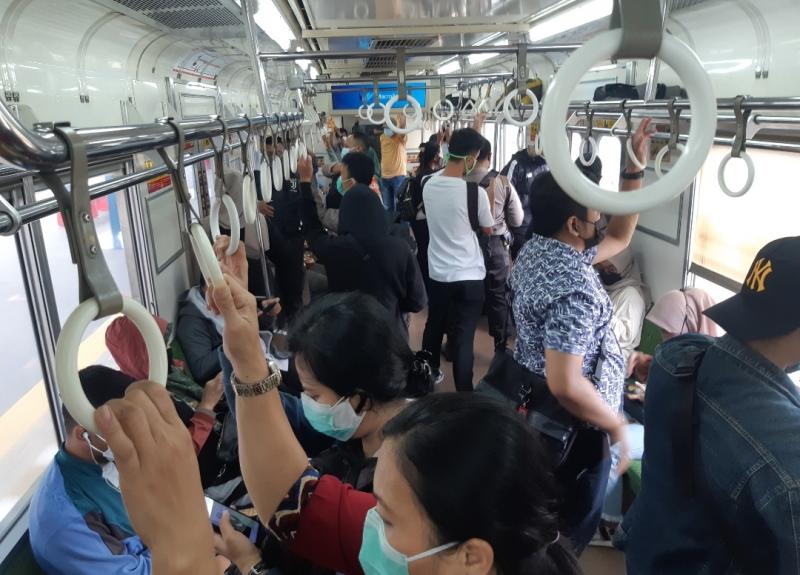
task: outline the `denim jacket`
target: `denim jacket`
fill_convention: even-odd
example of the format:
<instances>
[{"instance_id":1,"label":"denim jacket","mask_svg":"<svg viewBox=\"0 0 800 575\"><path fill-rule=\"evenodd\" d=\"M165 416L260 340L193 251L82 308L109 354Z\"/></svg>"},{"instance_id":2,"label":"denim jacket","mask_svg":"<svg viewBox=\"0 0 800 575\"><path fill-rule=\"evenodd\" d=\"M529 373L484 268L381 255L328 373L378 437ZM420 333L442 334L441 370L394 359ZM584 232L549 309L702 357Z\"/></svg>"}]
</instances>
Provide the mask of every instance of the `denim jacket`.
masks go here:
<instances>
[{"instance_id":1,"label":"denim jacket","mask_svg":"<svg viewBox=\"0 0 800 575\"><path fill-rule=\"evenodd\" d=\"M675 461L672 438L672 407L678 396L675 386L692 384L678 382L674 375L687 346L698 342L698 336L683 336L658 347L650 374L645 407L645 447L642 490L622 527L628 574L795 574L800 573L800 393L781 369L728 335L716 341L708 350L697 374L693 418L693 471L694 490L691 498L680 493L676 471L686 460Z\"/></svg>"}]
</instances>

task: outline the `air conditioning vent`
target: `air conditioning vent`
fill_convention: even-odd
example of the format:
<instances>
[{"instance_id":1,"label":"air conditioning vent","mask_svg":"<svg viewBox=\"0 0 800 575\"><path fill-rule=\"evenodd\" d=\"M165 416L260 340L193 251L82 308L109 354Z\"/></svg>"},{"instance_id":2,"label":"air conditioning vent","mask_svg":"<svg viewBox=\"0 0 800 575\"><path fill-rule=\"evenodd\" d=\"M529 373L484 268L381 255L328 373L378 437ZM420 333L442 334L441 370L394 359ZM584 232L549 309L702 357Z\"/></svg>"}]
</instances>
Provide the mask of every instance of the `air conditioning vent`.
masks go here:
<instances>
[{"instance_id":1,"label":"air conditioning vent","mask_svg":"<svg viewBox=\"0 0 800 575\"><path fill-rule=\"evenodd\" d=\"M183 30L228 27L243 27L243 21L230 0L171 0L167 3L163 0L100 0L107 4L114 4L126 8L125 12L150 21L157 25L171 29L179 29Z\"/></svg>"},{"instance_id":2,"label":"air conditioning vent","mask_svg":"<svg viewBox=\"0 0 800 575\"><path fill-rule=\"evenodd\" d=\"M430 46L436 42L437 37L416 37L410 38L374 39L370 43L369 49L373 50L425 47ZM364 64L365 71L361 76L367 76L379 71L387 71L396 69L397 63L395 56L374 56L365 59Z\"/></svg>"}]
</instances>

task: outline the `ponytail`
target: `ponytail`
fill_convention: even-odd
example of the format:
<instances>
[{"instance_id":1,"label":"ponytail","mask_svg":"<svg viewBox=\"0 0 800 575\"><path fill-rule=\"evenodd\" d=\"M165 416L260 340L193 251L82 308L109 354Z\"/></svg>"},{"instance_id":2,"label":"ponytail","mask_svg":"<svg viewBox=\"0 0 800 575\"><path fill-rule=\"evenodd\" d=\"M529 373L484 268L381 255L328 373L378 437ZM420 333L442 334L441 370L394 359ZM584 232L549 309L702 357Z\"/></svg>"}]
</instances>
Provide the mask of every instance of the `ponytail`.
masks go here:
<instances>
[{"instance_id":1,"label":"ponytail","mask_svg":"<svg viewBox=\"0 0 800 575\"><path fill-rule=\"evenodd\" d=\"M565 545L560 539L547 545L536 553L532 555L524 561L519 570L519 575L582 575L582 570L574 554Z\"/></svg>"}]
</instances>

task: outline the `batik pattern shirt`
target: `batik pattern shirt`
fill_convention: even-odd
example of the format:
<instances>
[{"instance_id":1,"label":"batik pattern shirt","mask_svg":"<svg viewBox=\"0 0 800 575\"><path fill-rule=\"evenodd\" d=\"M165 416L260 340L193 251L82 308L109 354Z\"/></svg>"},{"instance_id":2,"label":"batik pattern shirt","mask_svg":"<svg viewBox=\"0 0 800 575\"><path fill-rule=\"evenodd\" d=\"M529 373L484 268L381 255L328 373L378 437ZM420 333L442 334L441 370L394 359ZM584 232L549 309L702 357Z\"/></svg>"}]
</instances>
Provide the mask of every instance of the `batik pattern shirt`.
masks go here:
<instances>
[{"instance_id":1,"label":"batik pattern shirt","mask_svg":"<svg viewBox=\"0 0 800 575\"><path fill-rule=\"evenodd\" d=\"M624 358L612 329L613 306L592 265L597 253L597 247L581 252L560 241L535 235L522 249L512 272L510 281L514 297L513 310L518 332L514 359L533 373L546 377L545 349L583 357L582 374L593 382L602 398L613 410L618 411L621 403L625 376Z\"/></svg>"}]
</instances>

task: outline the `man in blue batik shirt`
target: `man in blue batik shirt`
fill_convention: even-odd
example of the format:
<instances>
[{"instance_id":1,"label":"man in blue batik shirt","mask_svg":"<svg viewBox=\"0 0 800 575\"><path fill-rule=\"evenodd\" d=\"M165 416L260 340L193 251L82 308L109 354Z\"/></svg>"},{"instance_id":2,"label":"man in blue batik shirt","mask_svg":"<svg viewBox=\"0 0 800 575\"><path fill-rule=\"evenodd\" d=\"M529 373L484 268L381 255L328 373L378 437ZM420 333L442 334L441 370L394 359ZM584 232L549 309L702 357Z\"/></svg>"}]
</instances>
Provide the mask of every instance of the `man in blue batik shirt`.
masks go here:
<instances>
[{"instance_id":1,"label":"man in blue batik shirt","mask_svg":"<svg viewBox=\"0 0 800 575\"><path fill-rule=\"evenodd\" d=\"M533 236L520 252L510 280L513 296L513 310L518 332L514 358L532 373L546 378L548 387L560 404L577 419L589 425L577 432L574 443L556 473L563 495L561 514L564 532L569 535L577 553L581 553L591 540L601 519L602 505L610 471L609 444L616 445L620 460L615 472L623 473L629 463L625 421L620 412L625 373L624 358L611 328L613 306L592 265L617 255L630 244L639 215L612 217L603 240L598 243L597 224L601 217L599 211L582 207L565 193L550 172L537 177L531 199ZM630 161L622 175L622 192L640 189L643 175ZM645 158L649 146L650 120L645 119L634 136L634 147L640 158Z\"/></svg>"}]
</instances>

